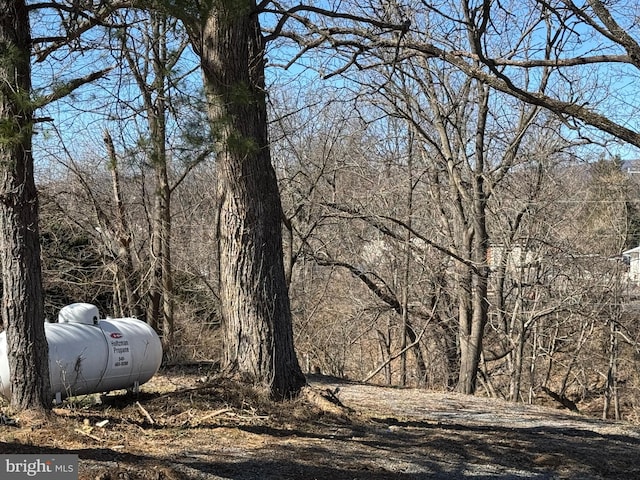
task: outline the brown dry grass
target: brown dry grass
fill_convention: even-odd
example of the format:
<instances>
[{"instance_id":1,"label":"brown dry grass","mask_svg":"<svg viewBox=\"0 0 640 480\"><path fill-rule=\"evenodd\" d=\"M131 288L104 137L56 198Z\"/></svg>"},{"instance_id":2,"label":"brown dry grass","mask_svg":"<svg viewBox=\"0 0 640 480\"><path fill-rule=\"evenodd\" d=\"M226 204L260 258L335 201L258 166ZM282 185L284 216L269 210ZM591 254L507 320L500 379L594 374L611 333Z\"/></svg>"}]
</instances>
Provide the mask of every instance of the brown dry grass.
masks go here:
<instances>
[{"instance_id":1,"label":"brown dry grass","mask_svg":"<svg viewBox=\"0 0 640 480\"><path fill-rule=\"evenodd\" d=\"M51 421L34 423L18 418L19 427L0 426L0 451L4 453L79 453L81 480L239 479L327 479L510 478L640 478L640 468L636 463L640 453L640 431L630 424L603 422L550 409L511 404L490 399L350 383L318 377L297 401L272 403L261 392L196 368L188 370L174 368L157 375L136 398L110 394L97 403L97 396L84 398L55 409Z\"/></svg>"}]
</instances>

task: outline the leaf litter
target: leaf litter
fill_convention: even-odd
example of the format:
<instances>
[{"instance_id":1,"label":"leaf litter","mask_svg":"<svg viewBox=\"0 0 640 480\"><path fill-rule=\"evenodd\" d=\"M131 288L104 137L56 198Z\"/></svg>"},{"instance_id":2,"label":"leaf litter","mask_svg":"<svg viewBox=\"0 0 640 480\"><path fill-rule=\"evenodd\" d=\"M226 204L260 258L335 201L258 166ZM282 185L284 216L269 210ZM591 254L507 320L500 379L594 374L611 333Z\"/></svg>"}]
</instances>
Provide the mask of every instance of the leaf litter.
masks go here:
<instances>
[{"instance_id":1,"label":"leaf litter","mask_svg":"<svg viewBox=\"0 0 640 480\"><path fill-rule=\"evenodd\" d=\"M197 368L172 367L164 369L135 396L114 394L76 398L55 409L50 420L11 418L0 424L0 453L78 453L80 460L79 480L196 480L321 479L340 480L367 479L576 479L640 478L640 428L628 423L599 420L564 410L520 404L475 396L372 385L313 375L299 399L274 404L258 389Z\"/></svg>"}]
</instances>

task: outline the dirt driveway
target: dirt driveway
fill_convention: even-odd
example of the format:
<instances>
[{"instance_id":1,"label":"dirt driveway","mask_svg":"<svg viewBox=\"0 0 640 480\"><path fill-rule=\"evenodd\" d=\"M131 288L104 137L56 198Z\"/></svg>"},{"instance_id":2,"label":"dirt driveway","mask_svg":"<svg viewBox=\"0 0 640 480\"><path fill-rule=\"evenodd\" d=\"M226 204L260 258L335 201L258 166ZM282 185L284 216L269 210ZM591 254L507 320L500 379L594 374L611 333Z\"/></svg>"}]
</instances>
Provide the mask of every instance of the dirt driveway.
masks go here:
<instances>
[{"instance_id":1,"label":"dirt driveway","mask_svg":"<svg viewBox=\"0 0 640 480\"><path fill-rule=\"evenodd\" d=\"M640 428L624 423L605 422L557 410L508 403L492 399L343 382L316 377L302 399L285 404L273 404L260 398L251 389L238 387L224 380L168 371L153 380L137 399L109 395L100 403L89 401L56 409L56 416L50 423L0 427L0 453L78 453L80 457L80 480L194 480L320 479L337 480L368 479L640 479ZM341 405L330 402L337 399Z\"/></svg>"}]
</instances>

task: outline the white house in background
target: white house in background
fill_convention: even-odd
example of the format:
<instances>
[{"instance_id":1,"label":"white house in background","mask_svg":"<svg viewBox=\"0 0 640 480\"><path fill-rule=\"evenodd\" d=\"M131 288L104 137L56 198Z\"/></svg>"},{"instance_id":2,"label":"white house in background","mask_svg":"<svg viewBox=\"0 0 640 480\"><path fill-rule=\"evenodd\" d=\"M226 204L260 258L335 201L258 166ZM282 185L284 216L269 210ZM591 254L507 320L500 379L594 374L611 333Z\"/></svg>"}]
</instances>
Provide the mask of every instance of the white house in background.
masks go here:
<instances>
[{"instance_id":1,"label":"white house in background","mask_svg":"<svg viewBox=\"0 0 640 480\"><path fill-rule=\"evenodd\" d=\"M539 258L535 252L519 245L514 245L509 248L502 244L491 244L487 251L487 262L490 269L494 270L498 268L505 259L505 255L507 255L506 262L507 270L512 271L523 268L533 267L539 263Z\"/></svg>"},{"instance_id":2,"label":"white house in background","mask_svg":"<svg viewBox=\"0 0 640 480\"><path fill-rule=\"evenodd\" d=\"M635 248L628 250L622 253L629 265L629 281L636 284L640 284L640 246Z\"/></svg>"}]
</instances>

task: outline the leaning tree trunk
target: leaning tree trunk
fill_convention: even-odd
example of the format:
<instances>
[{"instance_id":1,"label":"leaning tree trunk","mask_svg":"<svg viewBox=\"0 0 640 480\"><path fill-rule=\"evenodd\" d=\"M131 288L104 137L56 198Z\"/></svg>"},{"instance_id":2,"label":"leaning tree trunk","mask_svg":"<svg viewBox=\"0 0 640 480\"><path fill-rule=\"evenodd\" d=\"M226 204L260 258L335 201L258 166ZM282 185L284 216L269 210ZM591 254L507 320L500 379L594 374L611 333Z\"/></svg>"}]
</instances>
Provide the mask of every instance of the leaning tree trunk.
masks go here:
<instances>
[{"instance_id":1,"label":"leaning tree trunk","mask_svg":"<svg viewBox=\"0 0 640 480\"><path fill-rule=\"evenodd\" d=\"M225 351L223 361L226 368L256 383L268 385L273 398L281 399L295 395L305 383L294 349L290 306L284 270L281 225L282 213L277 179L271 161L267 133L267 118L264 76L264 47L257 15L252 12L256 2L246 0L230 1L214 1L202 31L200 52L207 95L209 117L217 143L219 218L218 224L220 273L220 294L222 306Z\"/></svg>"},{"instance_id":2,"label":"leaning tree trunk","mask_svg":"<svg viewBox=\"0 0 640 480\"><path fill-rule=\"evenodd\" d=\"M51 402L49 381L48 350L44 329L44 311L38 221L38 203L33 171L33 161L31 145L33 120L30 96L31 85L30 74L30 63L31 43L28 14L24 1L0 0L0 66L0 259L2 263L3 286L2 317L6 330L9 365L11 380L11 405L18 410L48 410Z\"/></svg>"}]
</instances>

